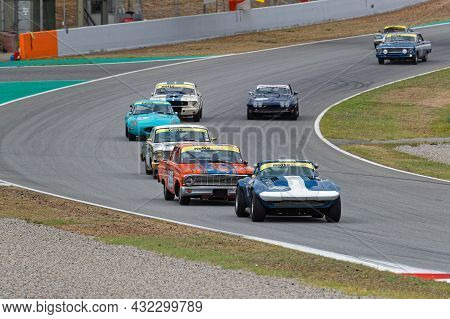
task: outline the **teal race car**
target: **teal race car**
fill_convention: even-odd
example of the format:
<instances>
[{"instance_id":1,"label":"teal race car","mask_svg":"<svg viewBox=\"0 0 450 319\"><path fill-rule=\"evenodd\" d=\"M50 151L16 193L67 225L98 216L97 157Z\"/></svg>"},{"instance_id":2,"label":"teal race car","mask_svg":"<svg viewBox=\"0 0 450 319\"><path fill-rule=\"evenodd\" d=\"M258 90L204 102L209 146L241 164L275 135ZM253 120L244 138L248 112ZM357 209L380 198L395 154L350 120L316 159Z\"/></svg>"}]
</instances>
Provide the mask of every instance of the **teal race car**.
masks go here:
<instances>
[{"instance_id":1,"label":"teal race car","mask_svg":"<svg viewBox=\"0 0 450 319\"><path fill-rule=\"evenodd\" d=\"M140 100L129 106L131 109L125 116L125 135L131 141L136 140L137 137L147 137L155 126L174 124L180 124L180 120L176 113L174 112L170 103L168 102L156 100Z\"/></svg>"}]
</instances>

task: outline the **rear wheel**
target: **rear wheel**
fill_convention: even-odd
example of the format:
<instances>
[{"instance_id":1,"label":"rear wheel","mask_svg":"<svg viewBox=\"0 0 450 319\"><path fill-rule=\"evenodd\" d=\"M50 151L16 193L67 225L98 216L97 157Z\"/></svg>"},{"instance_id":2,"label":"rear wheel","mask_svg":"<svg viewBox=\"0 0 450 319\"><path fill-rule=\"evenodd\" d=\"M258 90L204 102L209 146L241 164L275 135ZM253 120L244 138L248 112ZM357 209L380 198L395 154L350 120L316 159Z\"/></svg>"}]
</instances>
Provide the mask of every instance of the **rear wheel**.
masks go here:
<instances>
[{"instance_id":1,"label":"rear wheel","mask_svg":"<svg viewBox=\"0 0 450 319\"><path fill-rule=\"evenodd\" d=\"M238 187L237 189L235 201L235 211L237 216L240 217L248 217L249 215L245 210L246 206L245 197L244 193L242 189Z\"/></svg>"},{"instance_id":2,"label":"rear wheel","mask_svg":"<svg viewBox=\"0 0 450 319\"><path fill-rule=\"evenodd\" d=\"M427 62L428 60L428 53L427 53L422 57L421 61L422 59L422 62Z\"/></svg>"},{"instance_id":3,"label":"rear wheel","mask_svg":"<svg viewBox=\"0 0 450 319\"><path fill-rule=\"evenodd\" d=\"M164 199L168 201L170 201L174 200L175 196L174 194L169 191L164 183L163 184L163 191Z\"/></svg>"},{"instance_id":4,"label":"rear wheel","mask_svg":"<svg viewBox=\"0 0 450 319\"><path fill-rule=\"evenodd\" d=\"M340 196L333 204L333 205L324 211L326 221L332 223L336 223L340 221L341 215L341 205Z\"/></svg>"},{"instance_id":5,"label":"rear wheel","mask_svg":"<svg viewBox=\"0 0 450 319\"><path fill-rule=\"evenodd\" d=\"M266 209L265 208L262 204L260 200L260 199L257 198L255 193L253 192L252 200L252 204L250 217L253 222L263 222L265 218L266 213Z\"/></svg>"},{"instance_id":6,"label":"rear wheel","mask_svg":"<svg viewBox=\"0 0 450 319\"><path fill-rule=\"evenodd\" d=\"M383 65L385 61L383 58L378 58L378 63L381 65Z\"/></svg>"}]
</instances>

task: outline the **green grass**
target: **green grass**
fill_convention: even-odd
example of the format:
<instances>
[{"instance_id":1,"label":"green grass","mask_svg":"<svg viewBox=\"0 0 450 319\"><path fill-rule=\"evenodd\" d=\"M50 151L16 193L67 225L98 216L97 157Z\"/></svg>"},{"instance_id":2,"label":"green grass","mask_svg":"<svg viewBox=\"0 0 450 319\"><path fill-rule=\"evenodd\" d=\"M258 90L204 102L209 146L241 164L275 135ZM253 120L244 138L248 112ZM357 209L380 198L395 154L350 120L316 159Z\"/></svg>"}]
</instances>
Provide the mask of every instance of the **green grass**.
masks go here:
<instances>
[{"instance_id":1,"label":"green grass","mask_svg":"<svg viewBox=\"0 0 450 319\"><path fill-rule=\"evenodd\" d=\"M375 162L391 167L403 170L410 172L443 179L450 180L450 165L436 162L430 161L423 157L415 156L395 150L396 144L378 144L376 145L344 145L339 147L349 152L364 158L367 158Z\"/></svg>"},{"instance_id":2,"label":"green grass","mask_svg":"<svg viewBox=\"0 0 450 319\"><path fill-rule=\"evenodd\" d=\"M450 137L450 69L444 70L387 86L365 93L339 104L326 113L320 124L321 133L328 139L383 140L388 140L404 138L431 137Z\"/></svg>"},{"instance_id":3,"label":"green grass","mask_svg":"<svg viewBox=\"0 0 450 319\"><path fill-rule=\"evenodd\" d=\"M86 81L80 80L73 80L61 81L58 80L54 81L36 81L14 82L0 82L0 103L4 103L15 99L39 93L75 84L84 82Z\"/></svg>"},{"instance_id":4,"label":"green grass","mask_svg":"<svg viewBox=\"0 0 450 319\"><path fill-rule=\"evenodd\" d=\"M403 81L368 92L348 100L334 107L326 113L320 124L321 133L329 139L359 140L358 144L344 145L340 147L349 152L381 164L407 171L424 175L450 180L450 165L430 161L425 158L403 153L395 150L396 144L370 144L369 141L380 140L391 140L417 138L450 137L450 68L412 79Z\"/></svg>"}]
</instances>

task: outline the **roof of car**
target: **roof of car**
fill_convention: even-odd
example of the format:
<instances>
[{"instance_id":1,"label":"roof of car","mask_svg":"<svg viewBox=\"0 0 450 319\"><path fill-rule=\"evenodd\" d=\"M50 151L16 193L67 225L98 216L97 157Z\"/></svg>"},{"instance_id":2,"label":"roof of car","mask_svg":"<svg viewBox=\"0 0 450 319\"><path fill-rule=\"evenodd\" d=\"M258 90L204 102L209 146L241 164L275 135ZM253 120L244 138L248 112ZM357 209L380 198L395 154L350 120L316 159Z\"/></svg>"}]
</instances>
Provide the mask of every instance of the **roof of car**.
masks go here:
<instances>
[{"instance_id":1,"label":"roof of car","mask_svg":"<svg viewBox=\"0 0 450 319\"><path fill-rule=\"evenodd\" d=\"M140 105L153 104L166 105L170 105L170 103L166 101L153 99L142 99L144 100L139 100L134 102L133 105Z\"/></svg>"},{"instance_id":2,"label":"roof of car","mask_svg":"<svg viewBox=\"0 0 450 319\"><path fill-rule=\"evenodd\" d=\"M195 84L191 82L183 82L171 81L167 81L165 82L161 82L156 85L156 87L163 85L171 85L182 86L191 87L195 87Z\"/></svg>"},{"instance_id":3,"label":"roof of car","mask_svg":"<svg viewBox=\"0 0 450 319\"><path fill-rule=\"evenodd\" d=\"M208 149L215 150L222 150L220 149L227 150L231 150L238 151L240 152L239 148L235 145L229 144L224 144L204 143L182 143L184 144L179 144L178 147L182 150L186 148L199 147L206 150Z\"/></svg>"},{"instance_id":4,"label":"roof of car","mask_svg":"<svg viewBox=\"0 0 450 319\"><path fill-rule=\"evenodd\" d=\"M270 163L276 163L291 162L308 163L312 163L311 161L307 160L289 159L278 159L276 160L267 160L259 162L258 165L260 165Z\"/></svg>"},{"instance_id":5,"label":"roof of car","mask_svg":"<svg viewBox=\"0 0 450 319\"><path fill-rule=\"evenodd\" d=\"M207 127L201 125L189 124L171 124L169 125L163 125L154 127L155 130L160 129L181 128L198 128L208 130Z\"/></svg>"},{"instance_id":6,"label":"roof of car","mask_svg":"<svg viewBox=\"0 0 450 319\"><path fill-rule=\"evenodd\" d=\"M406 29L409 27L402 25L393 25L389 26L385 26L384 29L395 28L402 28Z\"/></svg>"},{"instance_id":7,"label":"roof of car","mask_svg":"<svg viewBox=\"0 0 450 319\"><path fill-rule=\"evenodd\" d=\"M265 84L261 84L257 85L257 88L274 87L285 88L289 88L289 85L283 84L279 85L281 84L276 85L276 84L271 85Z\"/></svg>"}]
</instances>

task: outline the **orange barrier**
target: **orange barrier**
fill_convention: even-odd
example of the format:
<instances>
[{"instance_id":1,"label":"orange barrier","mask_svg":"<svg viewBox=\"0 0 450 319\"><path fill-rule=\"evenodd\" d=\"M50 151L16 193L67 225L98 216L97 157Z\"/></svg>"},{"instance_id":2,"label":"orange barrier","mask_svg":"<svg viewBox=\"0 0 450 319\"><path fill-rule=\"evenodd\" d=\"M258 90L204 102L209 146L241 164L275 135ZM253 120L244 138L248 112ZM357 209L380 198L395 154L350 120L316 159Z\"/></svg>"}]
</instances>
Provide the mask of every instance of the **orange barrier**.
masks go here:
<instances>
[{"instance_id":1,"label":"orange barrier","mask_svg":"<svg viewBox=\"0 0 450 319\"><path fill-rule=\"evenodd\" d=\"M20 59L23 60L52 57L57 57L58 55L57 30L51 31L35 32L20 34L19 42L20 48Z\"/></svg>"}]
</instances>

